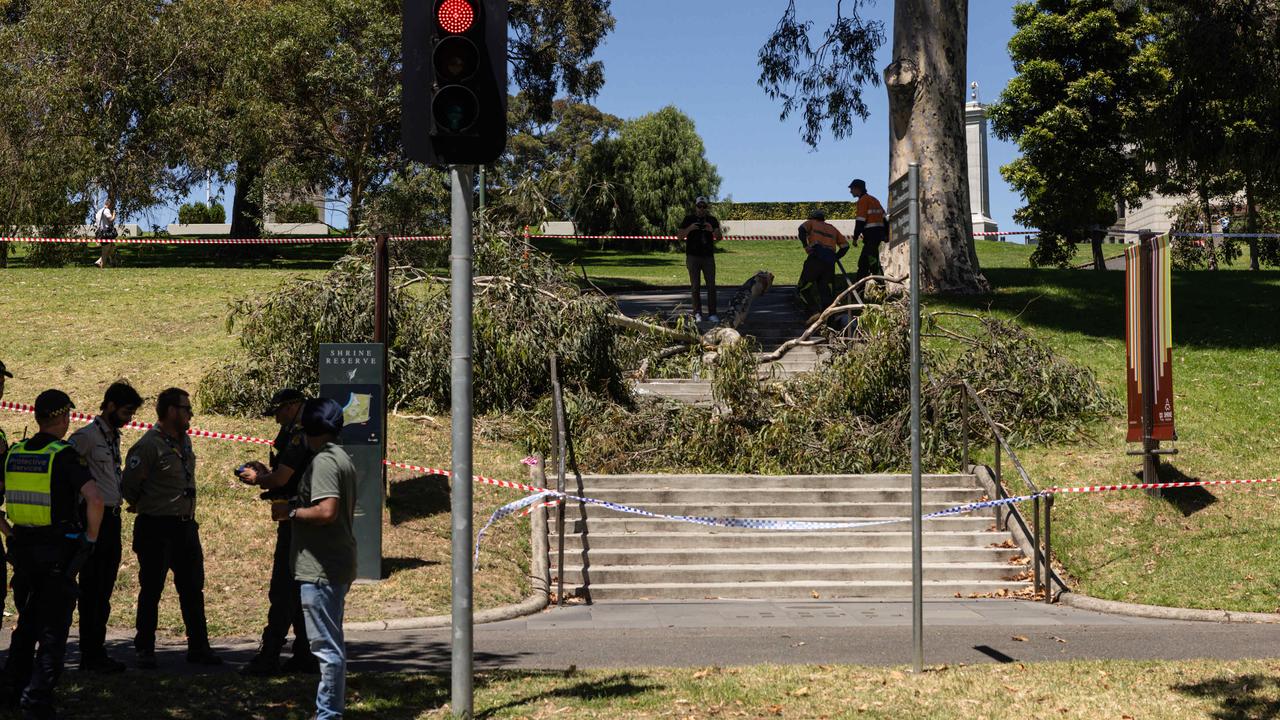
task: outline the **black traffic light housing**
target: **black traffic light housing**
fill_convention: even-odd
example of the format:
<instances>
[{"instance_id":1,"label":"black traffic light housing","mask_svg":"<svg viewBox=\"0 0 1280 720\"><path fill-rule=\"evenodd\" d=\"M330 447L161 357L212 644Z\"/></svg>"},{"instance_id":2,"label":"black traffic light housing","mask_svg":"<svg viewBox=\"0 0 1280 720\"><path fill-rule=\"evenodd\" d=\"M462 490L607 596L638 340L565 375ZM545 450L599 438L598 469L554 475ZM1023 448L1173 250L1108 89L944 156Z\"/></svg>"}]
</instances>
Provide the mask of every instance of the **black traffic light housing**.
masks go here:
<instances>
[{"instance_id":1,"label":"black traffic light housing","mask_svg":"<svg viewBox=\"0 0 1280 720\"><path fill-rule=\"evenodd\" d=\"M402 140L408 158L430 164L484 165L495 162L505 149L507 130L507 44L508 0L403 0L402 51Z\"/></svg>"}]
</instances>

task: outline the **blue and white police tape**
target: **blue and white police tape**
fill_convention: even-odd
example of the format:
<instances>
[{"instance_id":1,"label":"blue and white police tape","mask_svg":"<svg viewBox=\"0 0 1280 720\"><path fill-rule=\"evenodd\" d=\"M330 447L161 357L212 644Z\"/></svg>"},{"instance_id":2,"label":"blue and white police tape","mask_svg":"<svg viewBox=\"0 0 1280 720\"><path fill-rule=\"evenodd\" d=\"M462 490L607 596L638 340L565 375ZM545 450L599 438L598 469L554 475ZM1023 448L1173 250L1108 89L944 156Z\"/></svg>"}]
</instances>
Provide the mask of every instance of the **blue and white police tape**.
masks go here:
<instances>
[{"instance_id":1,"label":"blue and white police tape","mask_svg":"<svg viewBox=\"0 0 1280 720\"><path fill-rule=\"evenodd\" d=\"M641 508L619 504L604 500L549 491L527 496L497 509L477 535L475 549L475 558L478 562L480 545L486 531L496 522L549 497L567 501L575 501L605 508L611 510L655 519L689 523L714 527L793 532L855 529L909 522L911 518L895 518L859 521L810 521L758 518L740 518L659 514ZM922 515L921 520L935 519L1032 500L1050 494L1042 492L1038 494L969 503Z\"/></svg>"}]
</instances>

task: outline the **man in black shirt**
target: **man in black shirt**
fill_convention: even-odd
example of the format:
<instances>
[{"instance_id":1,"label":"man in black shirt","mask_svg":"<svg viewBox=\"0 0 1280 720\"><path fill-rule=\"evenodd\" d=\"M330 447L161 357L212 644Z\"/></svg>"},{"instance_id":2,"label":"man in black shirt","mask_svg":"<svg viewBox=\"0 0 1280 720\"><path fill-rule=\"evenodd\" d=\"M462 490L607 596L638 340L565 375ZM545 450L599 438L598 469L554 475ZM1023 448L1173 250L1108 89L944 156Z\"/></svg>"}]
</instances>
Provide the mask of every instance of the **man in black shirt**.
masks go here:
<instances>
[{"instance_id":1,"label":"man in black shirt","mask_svg":"<svg viewBox=\"0 0 1280 720\"><path fill-rule=\"evenodd\" d=\"M70 425L71 399L59 390L46 390L35 399L35 413L40 432L29 439L15 444L4 457L5 504L14 532L9 551L14 565L13 590L18 616L4 670L9 703L19 702L25 717L54 717L53 688L64 667L65 648L77 594L77 575L97 540L103 515L104 501L83 460L71 445L62 441ZM85 503L82 517L79 501L82 496Z\"/></svg>"},{"instance_id":2,"label":"man in black shirt","mask_svg":"<svg viewBox=\"0 0 1280 720\"><path fill-rule=\"evenodd\" d=\"M707 285L707 308L709 312L705 319L712 323L718 323L719 319L716 313L716 299L714 243L722 238L719 221L708 213L709 203L707 197L697 197L694 212L685 216L677 233L679 239L685 241L686 263L690 279L695 322L703 322L700 292L700 282L704 277Z\"/></svg>"},{"instance_id":3,"label":"man in black shirt","mask_svg":"<svg viewBox=\"0 0 1280 720\"><path fill-rule=\"evenodd\" d=\"M246 675L267 676L284 671L309 673L318 671L318 662L311 652L302 612L300 590L290 567L292 530L288 521L277 523L277 534L269 592L269 610L260 650L241 671ZM259 462L247 463L238 473L243 482L263 488L262 499L275 503L286 503L297 494L299 482L312 457L299 419L306 396L296 389L286 388L275 393L264 414L275 418L281 428L273 444L269 470ZM290 659L282 665L278 660L292 624L295 636Z\"/></svg>"}]
</instances>

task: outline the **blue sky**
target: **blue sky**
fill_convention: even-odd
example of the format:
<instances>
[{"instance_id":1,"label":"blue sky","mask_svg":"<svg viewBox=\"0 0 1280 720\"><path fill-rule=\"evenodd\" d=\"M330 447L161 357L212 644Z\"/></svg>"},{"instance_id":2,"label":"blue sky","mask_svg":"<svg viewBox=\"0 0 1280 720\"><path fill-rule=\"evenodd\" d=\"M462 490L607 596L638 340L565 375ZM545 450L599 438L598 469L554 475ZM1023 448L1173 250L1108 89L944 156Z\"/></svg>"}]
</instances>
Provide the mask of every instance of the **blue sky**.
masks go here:
<instances>
[{"instance_id":1,"label":"blue sky","mask_svg":"<svg viewBox=\"0 0 1280 720\"><path fill-rule=\"evenodd\" d=\"M855 176L866 178L872 193L884 198L888 171L887 95L883 86L868 88L864 96L872 114L866 122L856 124L853 137L839 142L826 138L814 152L800 140L798 118L779 121L779 104L768 98L757 84L757 53L779 18L787 0L614 0L612 7L618 24L597 55L605 64L606 85L594 103L602 109L627 119L673 104L692 117L707 145L707 155L722 175L721 195L740 201L847 200L847 183ZM1014 74L1006 49L1012 33L1012 4L1006 0L970 0L968 80L979 82L982 101L993 101ZM992 216L1003 230L1014 229L1012 214L1021 201L998 174L998 167L1016 157L1014 146L989 138ZM888 38L876 63L882 70L891 57L893 0L871 0L862 10L864 17L883 20ZM835 0L797 0L798 14L815 19L815 33L826 27L834 13ZM169 222L177 210L169 209L152 214L157 223ZM192 199L204 201L203 187L192 194ZM229 187L223 195L224 204L231 205ZM341 216L330 218L336 225L346 224Z\"/></svg>"}]
</instances>

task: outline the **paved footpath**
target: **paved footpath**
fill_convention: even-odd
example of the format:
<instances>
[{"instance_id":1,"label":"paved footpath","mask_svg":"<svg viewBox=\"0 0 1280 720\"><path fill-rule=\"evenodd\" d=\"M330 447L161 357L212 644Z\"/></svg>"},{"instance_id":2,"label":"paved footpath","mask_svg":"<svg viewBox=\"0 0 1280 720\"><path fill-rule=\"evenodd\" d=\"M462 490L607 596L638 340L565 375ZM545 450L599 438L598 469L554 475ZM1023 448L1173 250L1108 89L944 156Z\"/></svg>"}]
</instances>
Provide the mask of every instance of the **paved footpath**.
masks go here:
<instances>
[{"instance_id":1,"label":"paved footpath","mask_svg":"<svg viewBox=\"0 0 1280 720\"><path fill-rule=\"evenodd\" d=\"M559 669L575 665L580 668L832 663L898 665L911 662L911 607L909 602L810 601L614 602L556 608L526 618L474 627L477 668ZM925 602L926 662L930 664L1115 659L1271 658L1280 656L1280 625L1228 624L1142 619L1013 600L949 600ZM352 633L347 636L353 670L448 672L450 634L448 629L397 632ZM251 640L218 643L233 667L247 660L256 646ZM162 668L185 673L180 645L160 649ZM131 658L126 637L113 639L113 652L122 659Z\"/></svg>"}]
</instances>

